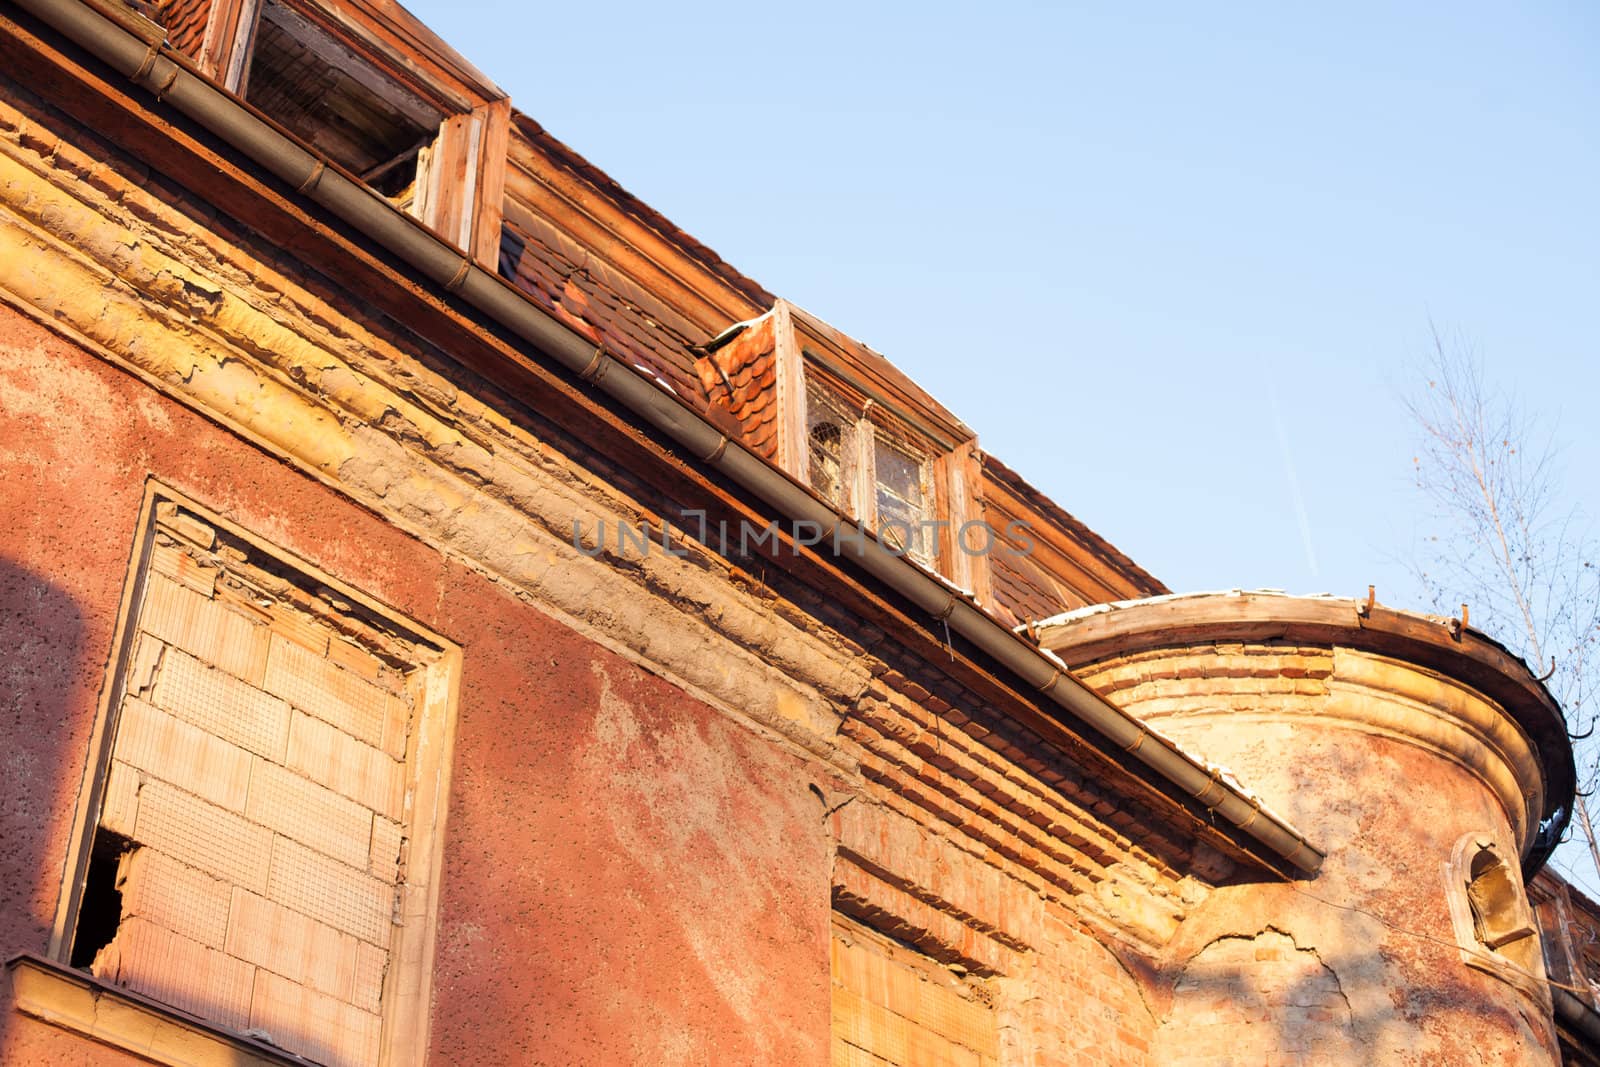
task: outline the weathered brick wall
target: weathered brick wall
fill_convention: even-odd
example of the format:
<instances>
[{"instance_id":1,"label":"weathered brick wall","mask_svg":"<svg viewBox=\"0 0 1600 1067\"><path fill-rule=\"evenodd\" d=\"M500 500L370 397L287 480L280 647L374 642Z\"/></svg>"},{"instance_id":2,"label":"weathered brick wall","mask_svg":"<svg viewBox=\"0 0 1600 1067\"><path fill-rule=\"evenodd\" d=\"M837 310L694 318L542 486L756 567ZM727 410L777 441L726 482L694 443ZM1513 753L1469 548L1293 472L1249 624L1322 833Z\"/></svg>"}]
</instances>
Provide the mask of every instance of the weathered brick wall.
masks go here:
<instances>
[{"instance_id":1,"label":"weathered brick wall","mask_svg":"<svg viewBox=\"0 0 1600 1067\"><path fill-rule=\"evenodd\" d=\"M1112 952L1103 938L1065 908L1053 906L1046 909L1042 948L1006 987L1001 999L1003 1063L1037 1067L1157 1067L1163 1062L1149 1054L1157 1022L1148 1005L1149 974L1138 954Z\"/></svg>"},{"instance_id":2,"label":"weathered brick wall","mask_svg":"<svg viewBox=\"0 0 1600 1067\"><path fill-rule=\"evenodd\" d=\"M831 948L832 1002L832 1061L835 1067L875 1067L877 1063L916 1064L920 1067L996 1067L999 1051L994 990L989 980L946 968L868 928L835 915Z\"/></svg>"},{"instance_id":3,"label":"weathered brick wall","mask_svg":"<svg viewBox=\"0 0 1600 1067\"><path fill-rule=\"evenodd\" d=\"M1148 960L1232 866L1088 767L818 590L783 572L752 576L706 550L687 558L591 559L571 544L573 522L634 521L662 502L629 473L499 396L448 374L449 359L353 307L345 294L82 135L34 100L27 115L0 109L0 248L33 266L2 279L11 300L53 323L54 334L8 312L0 331L6 440L19 473L1 489L17 520L6 546L36 604L18 622L18 641L55 640L74 648L69 686L35 658L18 681L33 773L1 784L21 849L6 861L29 912L48 925L64 854L71 789L58 768L83 758L144 475L149 472L462 646L464 665L436 968L434 1051L451 1064L543 1057L553 1062L826 1062L829 1046L829 919L835 908L993 985L1001 1062L1144 1064L1154 1032ZM238 678L295 772L334 760L310 755L323 720L306 696L264 682L295 644L265 645L227 619L229 631L167 632L204 669ZM266 833L268 900L282 824L252 798L246 784L240 831ZM375 715L346 731L368 761L392 739ZM43 1049L37 1026L0 1021L0 1048ZM4 948L40 948L43 931L6 915ZM222 771L204 803L238 804L237 785ZM343 798L376 811L385 791L375 785ZM247 737L217 737L248 753Z\"/></svg>"},{"instance_id":4,"label":"weathered brick wall","mask_svg":"<svg viewBox=\"0 0 1600 1067\"><path fill-rule=\"evenodd\" d=\"M1446 867L1462 834L1480 833L1513 858L1526 827L1522 784L1539 780L1519 733L1500 707L1461 682L1399 660L1332 643L1258 642L1185 643L1173 638L1171 645L1107 658L1079 669L1080 677L1191 750L1238 775L1328 853L1323 870L1306 884L1236 885L1218 889L1191 912L1163 952L1163 972L1152 993L1158 1018L1151 1062L1180 1065L1511 1062L1530 1064L1559 1062L1540 974L1520 984L1466 964L1450 915ZM1354 604L1347 611L1353 644L1360 644Z\"/></svg>"},{"instance_id":5,"label":"weathered brick wall","mask_svg":"<svg viewBox=\"0 0 1600 1067\"><path fill-rule=\"evenodd\" d=\"M0 485L10 522L0 537L7 610L0 619L19 653L4 664L7 775L0 775L1 952L44 951L60 885L72 814L148 470L462 645L465 658L436 968L434 1046L438 1062L628 1062L793 1057L795 1062L826 1062L828 1042L828 843L803 761L404 534L116 370L9 311L0 311L0 431L9 475ZM127 1056L9 1012L0 1014L0 1062L70 1065L133 1062ZM277 738L294 738L297 710L260 688ZM272 831L262 826L262 852L239 856L238 876L259 879L262 858L270 876ZM236 804L238 789L223 770L211 795ZM188 920L220 930L220 911L202 909ZM184 636L210 657L204 637Z\"/></svg>"},{"instance_id":6,"label":"weathered brick wall","mask_svg":"<svg viewBox=\"0 0 1600 1067\"><path fill-rule=\"evenodd\" d=\"M947 674L926 633L864 622L816 579L695 548L684 557L636 559L571 543L574 523L657 521L677 500L566 429L488 387L328 278L76 127L19 85L5 82L0 108L0 453L8 527L0 532L7 770L0 787L0 948L41 950L51 921L144 478L149 472L461 645L465 656L435 976L433 1050L440 1062L825 1062L830 1054L830 922L839 913L899 942L917 967L993 998L994 1058L1008 1065L1548 1061L1554 1047L1538 997L1460 965L1436 864L1461 829L1481 830L1510 855L1526 829L1514 740L1491 706L1456 684L1333 646L1233 644L1122 657L1087 674L1190 746L1239 771L1331 855L1309 886L1233 867L1093 752L1063 753L1061 734L1022 722L977 670ZM383 676L338 644L203 607L193 568L159 553L145 636L131 654L138 689L123 705L128 731L108 783L106 824L143 842L124 870L126 921L103 968L182 1004L193 984L167 985L155 961L215 977L205 1009L235 1026L308 1014L328 996L368 1011L379 898L398 829L393 768L403 750L404 684L371 696ZM86 1046L10 1013L0 1017L0 1054L20 1062L80 1063ZM330 910L302 890L339 875L374 907ZM953 1059L989 1056L986 1037L931 1046ZM350 771L349 786L321 792L300 783Z\"/></svg>"}]
</instances>

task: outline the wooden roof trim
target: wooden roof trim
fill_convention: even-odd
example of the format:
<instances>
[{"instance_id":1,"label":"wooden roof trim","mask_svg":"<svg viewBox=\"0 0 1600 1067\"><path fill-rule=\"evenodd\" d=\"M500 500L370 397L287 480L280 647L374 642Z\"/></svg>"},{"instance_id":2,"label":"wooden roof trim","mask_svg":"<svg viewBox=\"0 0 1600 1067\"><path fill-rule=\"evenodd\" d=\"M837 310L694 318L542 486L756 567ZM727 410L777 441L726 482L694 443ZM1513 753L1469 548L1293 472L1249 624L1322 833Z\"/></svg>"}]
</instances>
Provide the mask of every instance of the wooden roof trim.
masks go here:
<instances>
[{"instance_id":1,"label":"wooden roof trim","mask_svg":"<svg viewBox=\"0 0 1600 1067\"><path fill-rule=\"evenodd\" d=\"M899 410L902 418L925 424L934 431L933 436L945 438L948 448L975 440L976 433L884 356L796 305L779 299L805 338L828 351L813 354L818 363L833 376L843 378L854 388ZM844 366L830 366L830 356Z\"/></svg>"},{"instance_id":2,"label":"wooden roof trim","mask_svg":"<svg viewBox=\"0 0 1600 1067\"><path fill-rule=\"evenodd\" d=\"M566 211L579 214L594 226L589 235L571 235L592 247L604 242L623 273L633 273L627 260L653 268L651 272L684 297L678 311L715 335L732 323L759 316L775 305L776 297L726 263L720 257L644 203L525 114L512 109L511 169L548 190ZM559 225L560 214L546 209L540 213ZM657 297L676 305L667 293L657 292Z\"/></svg>"},{"instance_id":3,"label":"wooden roof trim","mask_svg":"<svg viewBox=\"0 0 1600 1067\"><path fill-rule=\"evenodd\" d=\"M983 464L987 502L1018 519L1041 519L1031 532L1042 536L1050 546L1111 594L1110 599L1129 599L1170 593L1167 587L1086 525L1056 504L996 457L985 454Z\"/></svg>"},{"instance_id":4,"label":"wooden roof trim","mask_svg":"<svg viewBox=\"0 0 1600 1067\"><path fill-rule=\"evenodd\" d=\"M481 102L510 99L505 92L405 8L392 0L278 0L305 14L319 16L329 27L373 49L413 77L428 83L449 82Z\"/></svg>"}]
</instances>

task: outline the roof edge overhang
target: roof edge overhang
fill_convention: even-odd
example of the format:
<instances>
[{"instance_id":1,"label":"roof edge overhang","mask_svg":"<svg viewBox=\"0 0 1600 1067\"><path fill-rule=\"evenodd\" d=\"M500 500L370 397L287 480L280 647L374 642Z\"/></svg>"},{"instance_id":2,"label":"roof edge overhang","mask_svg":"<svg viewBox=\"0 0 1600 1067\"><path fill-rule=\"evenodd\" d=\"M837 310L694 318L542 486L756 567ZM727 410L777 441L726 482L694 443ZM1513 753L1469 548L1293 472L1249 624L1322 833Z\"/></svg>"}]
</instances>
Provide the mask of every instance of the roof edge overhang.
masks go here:
<instances>
[{"instance_id":1,"label":"roof edge overhang","mask_svg":"<svg viewBox=\"0 0 1600 1067\"><path fill-rule=\"evenodd\" d=\"M1371 599L1289 595L1276 590L1173 594L1079 609L1033 624L1042 644L1073 669L1103 658L1184 644L1223 642L1285 641L1337 645L1402 660L1467 684L1500 706L1532 743L1545 779L1543 819L1549 828L1524 856L1524 873L1529 877L1543 866L1571 815L1576 785L1574 753L1560 706L1523 660L1493 638L1454 619L1389 608Z\"/></svg>"},{"instance_id":2,"label":"roof edge overhang","mask_svg":"<svg viewBox=\"0 0 1600 1067\"><path fill-rule=\"evenodd\" d=\"M1289 877L1312 875L1321 867L1323 852L1238 785L1077 681L1054 657L1018 637L966 593L914 563L835 510L798 481L729 438L702 414L645 374L553 318L532 300L249 106L211 81L164 43L158 29L130 11L108 13L106 0L15 0L15 4L251 160L259 168L399 262L416 284L477 311L637 418L681 455L749 492L788 521L814 523L830 535L812 549L848 568L888 587L933 625L944 624L979 654L1014 679L1016 692L1036 692L1031 705L1185 811L1201 828L1209 824L1234 849Z\"/></svg>"}]
</instances>

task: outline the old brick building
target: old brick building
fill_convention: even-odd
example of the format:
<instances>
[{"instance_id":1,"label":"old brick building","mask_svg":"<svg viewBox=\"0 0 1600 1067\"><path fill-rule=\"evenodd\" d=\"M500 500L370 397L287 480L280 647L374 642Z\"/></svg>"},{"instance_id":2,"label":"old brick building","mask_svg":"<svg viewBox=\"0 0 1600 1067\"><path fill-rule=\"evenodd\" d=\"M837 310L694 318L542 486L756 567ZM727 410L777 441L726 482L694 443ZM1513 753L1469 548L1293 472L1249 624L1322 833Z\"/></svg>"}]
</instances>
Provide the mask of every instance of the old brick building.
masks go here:
<instances>
[{"instance_id":1,"label":"old brick building","mask_svg":"<svg viewBox=\"0 0 1600 1067\"><path fill-rule=\"evenodd\" d=\"M0 9L0 556L4 775L0 775L0 1059L16 1064L225 1063L1445 1064L1593 1062L1599 1042L1600 909L1540 869L1570 810L1575 772L1559 711L1524 665L1472 629L1365 601L1239 593L1178 597L980 447L975 433L881 356L744 277L514 109L495 86L389 0L5 0Z\"/></svg>"}]
</instances>

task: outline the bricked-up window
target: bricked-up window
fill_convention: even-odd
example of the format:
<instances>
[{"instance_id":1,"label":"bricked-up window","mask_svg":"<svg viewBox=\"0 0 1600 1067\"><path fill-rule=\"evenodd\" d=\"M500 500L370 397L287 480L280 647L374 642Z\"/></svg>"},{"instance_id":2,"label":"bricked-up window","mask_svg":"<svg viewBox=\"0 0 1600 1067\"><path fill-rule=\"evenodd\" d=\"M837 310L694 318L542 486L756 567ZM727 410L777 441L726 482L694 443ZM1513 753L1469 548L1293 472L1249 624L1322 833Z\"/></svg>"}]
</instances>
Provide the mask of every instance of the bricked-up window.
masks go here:
<instances>
[{"instance_id":1,"label":"bricked-up window","mask_svg":"<svg viewBox=\"0 0 1600 1067\"><path fill-rule=\"evenodd\" d=\"M315 1061L340 1066L419 1062L425 1039L428 975L456 651L446 643L163 489L149 497L84 802L84 839L71 868L58 928L58 955L105 980Z\"/></svg>"},{"instance_id":2,"label":"bricked-up window","mask_svg":"<svg viewBox=\"0 0 1600 1067\"><path fill-rule=\"evenodd\" d=\"M1523 989L1536 990L1544 978L1541 949L1534 916L1516 869L1509 863L1490 834L1471 832L1460 839L1446 868L1447 899L1462 958L1470 965L1494 974Z\"/></svg>"},{"instance_id":3,"label":"bricked-up window","mask_svg":"<svg viewBox=\"0 0 1600 1067\"><path fill-rule=\"evenodd\" d=\"M832 995L832 1063L837 1067L940 1067L991 1067L998 1062L998 1033L992 993L986 981L955 972L915 950L836 912L833 917L831 953Z\"/></svg>"}]
</instances>

